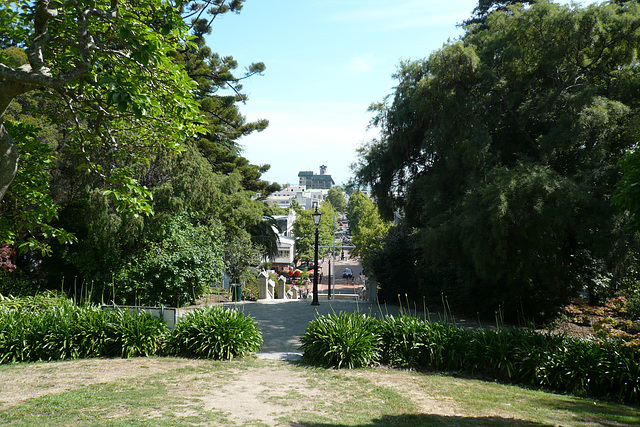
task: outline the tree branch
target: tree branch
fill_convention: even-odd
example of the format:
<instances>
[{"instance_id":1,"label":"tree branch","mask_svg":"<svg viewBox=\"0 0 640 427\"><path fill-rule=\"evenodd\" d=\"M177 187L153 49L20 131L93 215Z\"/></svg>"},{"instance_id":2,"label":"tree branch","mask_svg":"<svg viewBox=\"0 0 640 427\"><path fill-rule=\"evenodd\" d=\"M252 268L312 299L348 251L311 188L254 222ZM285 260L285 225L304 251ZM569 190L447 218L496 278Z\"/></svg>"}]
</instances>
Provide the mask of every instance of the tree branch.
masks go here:
<instances>
[{"instance_id":1,"label":"tree branch","mask_svg":"<svg viewBox=\"0 0 640 427\"><path fill-rule=\"evenodd\" d=\"M4 125L0 122L0 200L2 200L5 194L17 172L18 166L18 150L16 145L10 135L5 129Z\"/></svg>"}]
</instances>

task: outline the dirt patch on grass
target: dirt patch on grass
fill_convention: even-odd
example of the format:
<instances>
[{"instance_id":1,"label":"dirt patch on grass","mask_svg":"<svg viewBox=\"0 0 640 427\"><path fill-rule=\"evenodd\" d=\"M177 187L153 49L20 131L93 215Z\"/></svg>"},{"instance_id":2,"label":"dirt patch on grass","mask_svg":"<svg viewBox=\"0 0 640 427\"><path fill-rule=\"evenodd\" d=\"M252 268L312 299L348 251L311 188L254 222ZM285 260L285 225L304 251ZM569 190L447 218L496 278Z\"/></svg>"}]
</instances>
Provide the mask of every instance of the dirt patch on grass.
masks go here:
<instances>
[{"instance_id":1,"label":"dirt patch on grass","mask_svg":"<svg viewBox=\"0 0 640 427\"><path fill-rule=\"evenodd\" d=\"M305 402L321 397L321 391L310 386L304 374L279 361L262 360L255 366L234 368L234 362L227 362L219 369L212 368L212 361L168 358L134 358L130 359L103 359L10 365L0 366L0 411L34 398L63 393L96 384L103 384L126 380L142 383L151 379L165 384L170 389L173 396L179 396L201 410L217 412L230 421L241 424L257 422L280 426L278 419L305 409ZM184 413L174 412L176 416L189 416L189 408L184 408ZM149 412L148 416L155 419L160 413Z\"/></svg>"},{"instance_id":2,"label":"dirt patch on grass","mask_svg":"<svg viewBox=\"0 0 640 427\"><path fill-rule=\"evenodd\" d=\"M229 362L170 358L136 358L132 359L100 359L0 366L0 411L18 410L30 416L31 407L17 408L32 398L55 395L100 384L118 384L117 391L110 387L104 388L103 400L97 399L91 413L99 419L144 421L166 419L169 424L196 425L330 425L335 423L349 425L384 425L384 419L401 426L406 420L414 420L409 425L429 425L442 420L458 425L496 425L485 420L494 420L500 425L605 425L619 425L596 413L600 405L588 401L589 411L585 414L583 408L587 404L565 397L553 398L518 389L509 389L491 384L415 372L380 369L354 370L328 370L306 367L279 360L251 359ZM142 396L151 396L147 406L131 408L119 400L120 386L127 391L136 390L143 406L146 401ZM79 414L77 420L86 419L85 402L70 400L64 411ZM628 419L632 419L632 409L617 409ZM72 414L66 421L72 424L75 418ZM158 391L154 394L139 394L147 391ZM44 414L36 413L31 421ZM613 410L605 409L603 415Z\"/></svg>"},{"instance_id":3,"label":"dirt patch on grass","mask_svg":"<svg viewBox=\"0 0 640 427\"><path fill-rule=\"evenodd\" d=\"M61 393L99 383L107 383L122 379L145 377L175 369L198 365L206 362L194 360L163 358L135 358L131 359L90 359L74 361L43 363L30 363L0 366L0 409L21 403L32 398Z\"/></svg>"},{"instance_id":4,"label":"dirt patch on grass","mask_svg":"<svg viewBox=\"0 0 640 427\"><path fill-rule=\"evenodd\" d=\"M280 363L267 363L267 365L229 373L222 379L216 375L206 375L198 378L199 387L190 387L185 382L179 386L180 393L184 396L199 401L205 411L220 412L233 422L241 424L259 421L268 425L279 425L278 419L294 414L304 409L304 401L319 396L317 390L307 387L307 381L303 374L287 368Z\"/></svg>"}]
</instances>

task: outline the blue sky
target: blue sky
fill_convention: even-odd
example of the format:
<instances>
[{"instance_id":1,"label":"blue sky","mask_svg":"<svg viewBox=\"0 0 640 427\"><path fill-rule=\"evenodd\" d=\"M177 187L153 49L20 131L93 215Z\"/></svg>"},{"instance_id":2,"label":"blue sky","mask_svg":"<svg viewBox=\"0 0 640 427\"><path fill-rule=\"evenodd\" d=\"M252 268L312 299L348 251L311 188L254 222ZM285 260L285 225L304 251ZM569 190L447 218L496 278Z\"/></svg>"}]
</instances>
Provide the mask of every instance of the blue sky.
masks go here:
<instances>
[{"instance_id":1,"label":"blue sky","mask_svg":"<svg viewBox=\"0 0 640 427\"><path fill-rule=\"evenodd\" d=\"M265 62L266 70L263 76L255 76L244 82L244 91L250 99L240 109L248 120L267 119L271 122L265 131L240 139L244 155L253 164L271 164L271 169L262 178L282 184L297 184L298 171L311 170L317 173L323 163L338 185L346 183L351 175L350 164L356 160L356 148L377 135L377 129L366 129L373 115L367 111L368 106L392 93L396 82L392 77L401 61L426 58L450 39L454 40L463 33L456 25L469 17L476 4L477 0L322 0L246 0L242 13L224 15L215 22L208 43L212 50L222 55L231 55L239 62L239 72L254 62ZM592 1L577 2L588 5Z\"/></svg>"}]
</instances>

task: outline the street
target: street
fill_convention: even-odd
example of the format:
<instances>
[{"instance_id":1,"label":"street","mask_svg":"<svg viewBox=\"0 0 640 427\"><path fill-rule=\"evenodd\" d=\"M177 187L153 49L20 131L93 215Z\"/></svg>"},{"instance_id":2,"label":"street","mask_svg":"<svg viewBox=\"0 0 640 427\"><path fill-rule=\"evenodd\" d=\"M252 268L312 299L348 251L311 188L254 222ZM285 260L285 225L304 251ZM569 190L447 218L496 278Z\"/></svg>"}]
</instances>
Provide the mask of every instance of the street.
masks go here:
<instances>
[{"instance_id":1,"label":"street","mask_svg":"<svg viewBox=\"0 0 640 427\"><path fill-rule=\"evenodd\" d=\"M348 251L345 251L345 259L341 260L339 255L332 260L326 257L322 260L322 280L319 284L319 292L325 294L328 292L329 272L330 270L332 275L332 294L358 294L363 287L363 283L359 276L363 270L360 258L351 258ZM353 274L353 279L349 279L343 278L343 274L346 268L350 268Z\"/></svg>"}]
</instances>

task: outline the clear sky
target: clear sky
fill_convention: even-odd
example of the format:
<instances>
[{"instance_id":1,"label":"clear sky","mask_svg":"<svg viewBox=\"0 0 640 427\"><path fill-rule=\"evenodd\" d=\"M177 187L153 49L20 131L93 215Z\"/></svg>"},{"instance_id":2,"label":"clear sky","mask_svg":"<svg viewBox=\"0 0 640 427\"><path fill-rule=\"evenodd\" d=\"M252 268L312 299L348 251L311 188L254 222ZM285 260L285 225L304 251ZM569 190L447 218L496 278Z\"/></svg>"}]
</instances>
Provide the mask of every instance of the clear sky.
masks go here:
<instances>
[{"instance_id":1,"label":"clear sky","mask_svg":"<svg viewBox=\"0 0 640 427\"><path fill-rule=\"evenodd\" d=\"M213 23L213 32L206 43L220 55L231 55L239 62L238 74L253 62L265 62L266 70L263 76L255 76L243 82L244 91L250 99L240 109L248 120L267 119L271 122L266 130L241 139L243 154L253 164L271 164L271 170L263 175L264 179L282 184L297 184L299 170L309 170L319 173L319 166L325 164L337 185L345 184L351 175L350 164L356 160L356 149L377 135L377 129L367 129L373 114L366 111L370 105L393 93L396 82L392 77L401 61L425 58L449 40L457 39L463 32L457 25L469 17L478 1L472 0L246 0L241 14L226 14ZM579 1L574 3L590 4L594 1Z\"/></svg>"}]
</instances>

